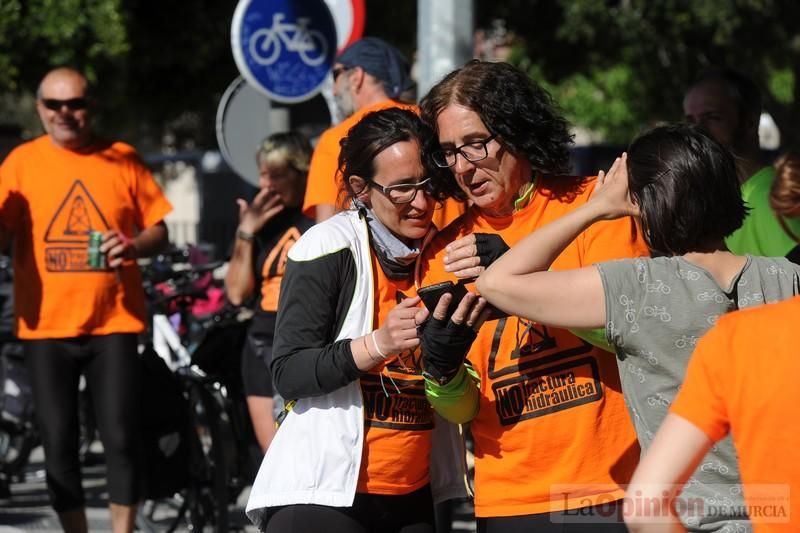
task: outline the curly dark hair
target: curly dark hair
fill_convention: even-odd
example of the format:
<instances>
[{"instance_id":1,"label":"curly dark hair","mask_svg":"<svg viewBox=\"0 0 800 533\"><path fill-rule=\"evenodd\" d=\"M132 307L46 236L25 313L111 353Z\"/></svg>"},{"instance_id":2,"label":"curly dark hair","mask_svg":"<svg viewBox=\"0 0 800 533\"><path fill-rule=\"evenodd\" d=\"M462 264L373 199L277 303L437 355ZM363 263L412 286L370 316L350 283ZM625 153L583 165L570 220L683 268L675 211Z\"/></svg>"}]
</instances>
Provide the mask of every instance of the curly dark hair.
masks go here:
<instances>
[{"instance_id":1,"label":"curly dark hair","mask_svg":"<svg viewBox=\"0 0 800 533\"><path fill-rule=\"evenodd\" d=\"M491 134L497 135L502 144L515 155L527 158L534 173L558 175L570 173L569 149L573 142L568 122L564 119L549 93L532 80L526 73L507 63L473 60L449 74L429 91L420 104L422 119L437 130L437 116L449 105L457 104L475 111ZM451 195L464 199L451 174L447 188Z\"/></svg>"},{"instance_id":2,"label":"curly dark hair","mask_svg":"<svg viewBox=\"0 0 800 533\"><path fill-rule=\"evenodd\" d=\"M697 126L685 124L676 124L657 127L638 136L629 146L627 163L631 198L638 204L645 241L653 256L676 256L691 252L706 251L717 245L742 225L747 209L741 195L734 157L730 151Z\"/></svg>"},{"instance_id":3,"label":"curly dark hair","mask_svg":"<svg viewBox=\"0 0 800 533\"><path fill-rule=\"evenodd\" d=\"M427 176L431 178L431 184L442 183L444 174L450 174L448 170L437 167L433 162L430 155L438 146L438 142L432 129L413 112L406 109L396 108L388 108L367 114L349 130L347 136L340 141L341 148L338 160L338 167L342 177L342 186L346 194L353 198L361 191L353 191L348 179L352 176L358 176L369 182L373 181L375 171L374 160L385 149L398 142L415 140L419 143L421 154L421 162ZM437 201L443 201L446 197L443 191L432 186L427 192Z\"/></svg>"}]
</instances>

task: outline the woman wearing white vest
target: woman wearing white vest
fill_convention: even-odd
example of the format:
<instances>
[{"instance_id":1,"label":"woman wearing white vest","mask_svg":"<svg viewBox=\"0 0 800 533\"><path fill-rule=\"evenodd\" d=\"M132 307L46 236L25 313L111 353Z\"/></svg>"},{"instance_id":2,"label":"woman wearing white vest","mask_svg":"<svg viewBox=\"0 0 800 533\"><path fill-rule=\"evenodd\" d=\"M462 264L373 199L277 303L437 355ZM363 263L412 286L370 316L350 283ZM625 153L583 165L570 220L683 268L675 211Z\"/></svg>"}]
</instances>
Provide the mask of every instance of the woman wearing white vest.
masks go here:
<instances>
[{"instance_id":1,"label":"woman wearing white vest","mask_svg":"<svg viewBox=\"0 0 800 533\"><path fill-rule=\"evenodd\" d=\"M297 400L286 416L262 463L247 505L247 514L263 532L434 532L433 502L465 495L463 452L456 429L436 416L426 400L421 369L418 327L428 319L428 311L420 307L413 276L416 259L424 243L433 234L431 220L439 195L432 187L431 173L438 171L425 157L435 145L434 135L413 112L394 108L368 114L343 138L339 164L345 189L353 201L353 209L338 214L306 232L290 250L278 308L272 368L275 387L284 398ZM447 323L448 333L458 332L450 350L466 353L483 318L484 301L468 293ZM425 327L442 327L443 320L433 320ZM446 308L449 297L444 297L436 313Z\"/></svg>"}]
</instances>

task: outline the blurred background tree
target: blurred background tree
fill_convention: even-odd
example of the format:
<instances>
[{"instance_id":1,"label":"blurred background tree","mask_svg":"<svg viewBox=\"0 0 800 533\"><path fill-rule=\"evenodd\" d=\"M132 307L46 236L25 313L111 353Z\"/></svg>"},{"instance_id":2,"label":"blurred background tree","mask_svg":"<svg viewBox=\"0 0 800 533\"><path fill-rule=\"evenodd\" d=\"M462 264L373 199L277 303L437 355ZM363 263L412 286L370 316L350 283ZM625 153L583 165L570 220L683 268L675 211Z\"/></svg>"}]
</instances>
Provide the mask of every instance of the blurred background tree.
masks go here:
<instances>
[{"instance_id":1,"label":"blurred background tree","mask_svg":"<svg viewBox=\"0 0 800 533\"><path fill-rule=\"evenodd\" d=\"M729 66L740 70L760 83L764 98L764 109L772 115L781 132L783 145L796 144L800 135L800 85L794 82L800 74L800 3L793 0L584 0L507 0L490 4L478 0L476 20L480 23L493 18L505 20L508 30L520 37L509 60L522 67L549 89L574 123L598 133L609 142L626 143L641 129L658 121L680 119L683 94L688 84L703 70L712 66Z\"/></svg>"},{"instance_id":2,"label":"blurred background tree","mask_svg":"<svg viewBox=\"0 0 800 533\"><path fill-rule=\"evenodd\" d=\"M165 142L184 148L215 146L214 119L218 102L226 87L238 74L230 53L230 24L235 4L210 0L158 0L1 0L0 5L0 89L5 95L0 101L0 114L22 126L24 136L32 136L40 131L35 114L33 94L41 77L53 66L68 65L83 71L91 82L97 82L96 93L102 109L98 116L100 130L135 142L141 150L154 150Z\"/></svg>"},{"instance_id":3,"label":"blurred background tree","mask_svg":"<svg viewBox=\"0 0 800 533\"><path fill-rule=\"evenodd\" d=\"M765 108L779 125L784 147L800 141L800 3L793 0L480 0L475 0L475 25L489 32L507 31L508 58L549 89L574 124L591 132L590 139L625 144L642 128L661 120L680 120L682 95L688 83L702 70L710 66L732 66L755 78L763 88ZM54 65L68 64L84 70L91 80L99 80L98 95L105 109L101 125L107 132L135 143L142 150L152 150L169 143L181 148L215 148L214 119L219 98L237 73L230 51L230 23L236 2L161 0L0 0L0 118L20 125L28 138L39 131L33 108L33 93L41 76ZM380 36L392 42L411 57L416 45L416 0L367 0L366 35Z\"/></svg>"}]
</instances>

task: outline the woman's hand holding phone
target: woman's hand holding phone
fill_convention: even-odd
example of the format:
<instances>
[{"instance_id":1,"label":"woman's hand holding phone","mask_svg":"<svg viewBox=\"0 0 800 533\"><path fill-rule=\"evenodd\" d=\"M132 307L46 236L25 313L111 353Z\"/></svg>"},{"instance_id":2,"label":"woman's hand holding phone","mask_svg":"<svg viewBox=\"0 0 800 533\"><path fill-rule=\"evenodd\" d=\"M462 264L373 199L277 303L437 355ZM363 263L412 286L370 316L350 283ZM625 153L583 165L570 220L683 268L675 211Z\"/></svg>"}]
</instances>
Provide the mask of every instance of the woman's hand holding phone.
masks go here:
<instances>
[{"instance_id":1,"label":"woman's hand holding phone","mask_svg":"<svg viewBox=\"0 0 800 533\"><path fill-rule=\"evenodd\" d=\"M471 346L477 335L477 331L489 316L489 310L484 299L471 292L466 292L450 316L447 315L453 301L453 293L445 292L440 298L429 321L424 325L421 338L423 366L423 375L441 385L445 384L456 375L463 364Z\"/></svg>"},{"instance_id":2,"label":"woman's hand holding phone","mask_svg":"<svg viewBox=\"0 0 800 533\"><path fill-rule=\"evenodd\" d=\"M404 351L414 349L421 343L417 333L417 324L422 323L424 319L416 318L420 311L418 305L420 301L419 297L404 299L389 311L386 319L379 329L375 331L374 339L378 353L388 356L395 355Z\"/></svg>"}]
</instances>

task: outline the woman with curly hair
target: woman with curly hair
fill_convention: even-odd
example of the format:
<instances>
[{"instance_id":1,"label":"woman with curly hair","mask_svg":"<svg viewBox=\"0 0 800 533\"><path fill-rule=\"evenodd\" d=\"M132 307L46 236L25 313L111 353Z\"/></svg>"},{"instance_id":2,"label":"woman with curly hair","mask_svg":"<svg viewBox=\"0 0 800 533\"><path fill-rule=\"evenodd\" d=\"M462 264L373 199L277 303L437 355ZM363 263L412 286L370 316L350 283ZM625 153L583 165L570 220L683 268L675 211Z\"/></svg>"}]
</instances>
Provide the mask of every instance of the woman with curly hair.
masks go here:
<instances>
[{"instance_id":1,"label":"woman with curly hair","mask_svg":"<svg viewBox=\"0 0 800 533\"><path fill-rule=\"evenodd\" d=\"M426 393L438 412L454 422L470 422L475 448L475 509L480 532L564 530L564 522L575 516L591 515L589 522L569 525L588 530L625 531L615 511L640 454L635 434L624 405L614 357L565 329L545 327L517 316L505 316L484 324L468 355L469 364L455 358L432 360L423 349L423 356L436 371L426 376ZM559 114L549 95L523 72L508 64L473 61L446 76L421 102L422 118L436 129L441 147L430 155L437 166L450 169L441 187L472 203L467 212L444 230L426 250L421 274L424 285L455 278L474 278L505 249L536 229L586 203L595 186L595 178L568 176L571 138L566 120ZM608 259L639 256L647 253L630 217L598 224L578 235L554 263L553 269L577 268Z\"/></svg>"}]
</instances>

